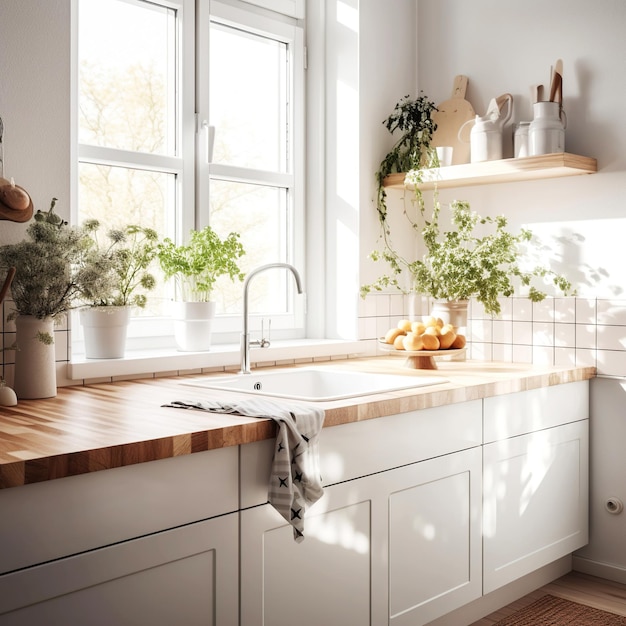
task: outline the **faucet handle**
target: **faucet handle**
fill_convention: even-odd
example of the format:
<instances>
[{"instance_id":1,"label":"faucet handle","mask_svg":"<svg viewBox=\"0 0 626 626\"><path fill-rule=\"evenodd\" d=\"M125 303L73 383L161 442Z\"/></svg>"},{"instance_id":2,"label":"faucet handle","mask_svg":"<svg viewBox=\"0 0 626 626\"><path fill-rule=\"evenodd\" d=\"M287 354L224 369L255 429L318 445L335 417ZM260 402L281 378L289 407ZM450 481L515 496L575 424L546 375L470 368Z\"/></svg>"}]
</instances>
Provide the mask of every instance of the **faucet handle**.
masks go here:
<instances>
[{"instance_id":1,"label":"faucet handle","mask_svg":"<svg viewBox=\"0 0 626 626\"><path fill-rule=\"evenodd\" d=\"M271 329L271 317L268 324L268 339L265 338L264 327L264 320L262 317L261 322L261 340L248 341L250 346L257 346L261 348L266 348L270 346L270 340L269 340Z\"/></svg>"},{"instance_id":2,"label":"faucet handle","mask_svg":"<svg viewBox=\"0 0 626 626\"><path fill-rule=\"evenodd\" d=\"M268 321L268 335L267 339L265 338L264 327L264 320L262 317L261 322L261 339L259 343L261 348L266 348L270 346L271 324L271 317Z\"/></svg>"}]
</instances>

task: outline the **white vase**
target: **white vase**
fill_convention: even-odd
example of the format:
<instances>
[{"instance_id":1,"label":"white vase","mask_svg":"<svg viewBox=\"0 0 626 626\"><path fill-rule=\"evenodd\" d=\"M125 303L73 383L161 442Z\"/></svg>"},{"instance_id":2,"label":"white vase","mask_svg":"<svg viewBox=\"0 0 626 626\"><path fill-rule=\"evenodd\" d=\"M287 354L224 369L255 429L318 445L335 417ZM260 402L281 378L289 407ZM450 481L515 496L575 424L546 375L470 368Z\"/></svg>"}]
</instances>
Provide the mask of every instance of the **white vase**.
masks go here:
<instances>
[{"instance_id":1,"label":"white vase","mask_svg":"<svg viewBox=\"0 0 626 626\"><path fill-rule=\"evenodd\" d=\"M103 306L84 308L79 311L81 323L83 327L85 343L85 357L91 359L106 359L123 358L125 353L127 330L130 319L130 307L124 306Z\"/></svg>"},{"instance_id":2,"label":"white vase","mask_svg":"<svg viewBox=\"0 0 626 626\"><path fill-rule=\"evenodd\" d=\"M445 323L451 324L457 329L465 331L467 327L468 306L469 302L468 300L449 301L435 300L431 311L431 315L441 319Z\"/></svg>"},{"instance_id":3,"label":"white vase","mask_svg":"<svg viewBox=\"0 0 626 626\"><path fill-rule=\"evenodd\" d=\"M15 354L15 369L13 389L19 399L36 399L53 397L57 395L54 335L54 322L52 318L39 319L33 316L25 315L19 315L16 319L16 336L17 350Z\"/></svg>"},{"instance_id":4,"label":"white vase","mask_svg":"<svg viewBox=\"0 0 626 626\"><path fill-rule=\"evenodd\" d=\"M173 305L174 332L177 348L181 351L208 351L211 345L212 323L215 316L215 302L185 302L175 301Z\"/></svg>"}]
</instances>

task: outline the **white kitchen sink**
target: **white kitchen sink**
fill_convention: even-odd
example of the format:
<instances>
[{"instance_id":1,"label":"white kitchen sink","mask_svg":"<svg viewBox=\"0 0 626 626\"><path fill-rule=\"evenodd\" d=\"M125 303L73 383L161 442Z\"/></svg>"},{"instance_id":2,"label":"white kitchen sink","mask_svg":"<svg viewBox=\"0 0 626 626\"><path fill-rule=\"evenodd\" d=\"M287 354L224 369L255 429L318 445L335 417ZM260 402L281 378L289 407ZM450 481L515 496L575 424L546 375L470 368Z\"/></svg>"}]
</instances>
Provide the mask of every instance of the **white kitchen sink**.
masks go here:
<instances>
[{"instance_id":1,"label":"white kitchen sink","mask_svg":"<svg viewBox=\"0 0 626 626\"><path fill-rule=\"evenodd\" d=\"M210 377L185 381L184 384L212 389L308 401L327 401L440 384L448 381L444 378L432 376L406 376L357 372L320 368L304 368L279 371L255 372L228 377Z\"/></svg>"}]
</instances>

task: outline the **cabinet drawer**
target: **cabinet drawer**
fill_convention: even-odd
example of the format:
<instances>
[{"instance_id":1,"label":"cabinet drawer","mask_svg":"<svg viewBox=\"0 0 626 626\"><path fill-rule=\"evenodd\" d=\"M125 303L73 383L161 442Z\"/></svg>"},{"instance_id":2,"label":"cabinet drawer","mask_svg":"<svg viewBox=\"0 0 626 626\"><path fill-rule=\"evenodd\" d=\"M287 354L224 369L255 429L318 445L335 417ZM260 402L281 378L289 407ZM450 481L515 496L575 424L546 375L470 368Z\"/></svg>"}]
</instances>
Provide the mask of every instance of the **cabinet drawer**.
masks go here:
<instances>
[{"instance_id":1,"label":"cabinet drawer","mask_svg":"<svg viewBox=\"0 0 626 626\"><path fill-rule=\"evenodd\" d=\"M484 442L488 443L555 426L589 418L589 385L588 380L572 383L547 387L484 399Z\"/></svg>"},{"instance_id":2,"label":"cabinet drawer","mask_svg":"<svg viewBox=\"0 0 626 626\"><path fill-rule=\"evenodd\" d=\"M326 486L481 445L482 441L482 400L468 402L410 412L322 429L320 437L320 464L323 482ZM274 440L243 445L241 449L241 461L242 509L266 502Z\"/></svg>"},{"instance_id":3,"label":"cabinet drawer","mask_svg":"<svg viewBox=\"0 0 626 626\"><path fill-rule=\"evenodd\" d=\"M228 515L114 545L9 574L0 577L0 623L4 626L62 626L84 624L92 626L130 626L145 624L152 626L170 626L174 624L189 626L212 626L238 623L238 513Z\"/></svg>"},{"instance_id":4,"label":"cabinet drawer","mask_svg":"<svg viewBox=\"0 0 626 626\"><path fill-rule=\"evenodd\" d=\"M2 573L166 529L238 510L238 448L231 447L80 475L7 489L0 490L0 567Z\"/></svg>"}]
</instances>

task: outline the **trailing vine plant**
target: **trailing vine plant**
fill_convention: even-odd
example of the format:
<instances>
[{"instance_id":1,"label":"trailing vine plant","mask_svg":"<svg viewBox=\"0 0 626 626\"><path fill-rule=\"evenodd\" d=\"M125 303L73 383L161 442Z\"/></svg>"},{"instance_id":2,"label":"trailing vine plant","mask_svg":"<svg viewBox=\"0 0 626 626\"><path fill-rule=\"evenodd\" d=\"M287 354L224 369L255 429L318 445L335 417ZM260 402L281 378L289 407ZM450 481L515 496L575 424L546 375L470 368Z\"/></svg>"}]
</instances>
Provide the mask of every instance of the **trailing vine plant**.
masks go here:
<instances>
[{"instance_id":1,"label":"trailing vine plant","mask_svg":"<svg viewBox=\"0 0 626 626\"><path fill-rule=\"evenodd\" d=\"M418 234L424 254L416 260L406 259L394 250L387 238L382 252L375 251L369 256L373 261L385 260L392 273L381 276L373 284L360 287L363 298L372 290L381 291L389 286L403 291L398 278L406 272L411 276L411 288L417 292L438 300L453 301L474 298L482 304L487 314L498 315L501 311L500 297L513 296L517 284L528 288L528 298L534 302L542 301L547 294L532 284L534 279L547 279L565 295L575 295L576 291L565 277L540 264L526 271L520 265L526 246L533 238L532 231L523 228L516 234L507 231L507 219L504 215L483 217L471 209L468 202L454 200L449 207L450 214L448 227L441 227L440 222L442 210L436 185L433 194L433 208L428 212L419 186L427 176L432 179L434 173L421 169L408 171L404 182L414 187L413 205L414 214L404 211L411 228Z\"/></svg>"},{"instance_id":2,"label":"trailing vine plant","mask_svg":"<svg viewBox=\"0 0 626 626\"><path fill-rule=\"evenodd\" d=\"M390 151L382 161L376 174L377 190L377 199L376 203L380 221L386 233L387 208L386 203L386 192L384 186L384 179L389 175L395 173L405 173L415 169L438 166L437 154L430 147L432 136L437 127L431 116L433 112L437 110L435 104L423 94L412 100L408 94L396 104L391 114L383 123L390 133L398 131L402 134Z\"/></svg>"},{"instance_id":3,"label":"trailing vine plant","mask_svg":"<svg viewBox=\"0 0 626 626\"><path fill-rule=\"evenodd\" d=\"M382 162L376 174L377 190L376 206L381 227L382 250L376 250L369 255L372 260L386 262L391 272L381 276L373 283L361 286L361 296L365 297L371 290L382 291L391 287L404 291L399 279L404 273L410 276L410 289L436 299L452 301L473 298L482 303L486 313L496 315L500 313L499 297L513 296L516 283L528 288L530 301L541 301L547 294L530 283L535 278L549 278L555 287L567 295L575 294L569 281L564 277L543 266L536 266L529 270L523 270L519 264L525 245L532 240L532 232L524 228L517 234L509 233L505 216L483 217L471 210L468 202L455 201L450 204L449 227L440 227L441 208L436 181L439 164L436 152L431 146L432 136L437 127L431 116L437 107L423 95L413 100L406 96L397 103L392 113L383 123L391 133L399 131L402 135ZM420 241L424 256L415 260L408 259L399 254L392 245L390 227L388 222L384 178L393 173L405 173L404 184L414 189L411 210L405 209L404 214ZM427 180L434 183L433 208L427 212L421 186Z\"/></svg>"}]
</instances>

